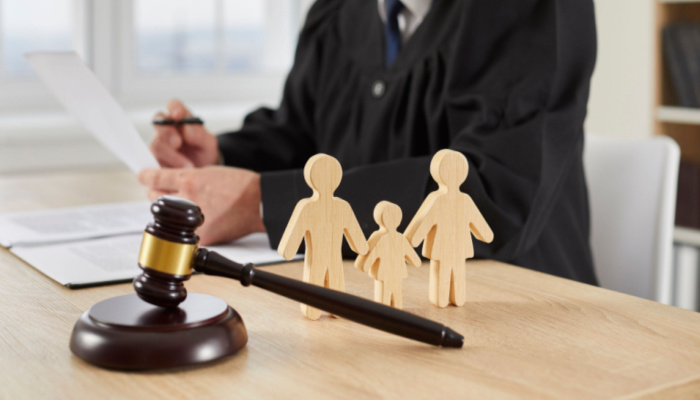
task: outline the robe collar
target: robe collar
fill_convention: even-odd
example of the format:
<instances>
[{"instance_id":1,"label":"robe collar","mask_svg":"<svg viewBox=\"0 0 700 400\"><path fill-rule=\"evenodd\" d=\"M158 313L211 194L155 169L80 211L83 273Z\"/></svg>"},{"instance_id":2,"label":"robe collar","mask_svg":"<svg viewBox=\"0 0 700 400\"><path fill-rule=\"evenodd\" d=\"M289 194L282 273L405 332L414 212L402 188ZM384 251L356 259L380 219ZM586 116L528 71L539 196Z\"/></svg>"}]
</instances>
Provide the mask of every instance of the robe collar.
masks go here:
<instances>
[{"instance_id":1,"label":"robe collar","mask_svg":"<svg viewBox=\"0 0 700 400\"><path fill-rule=\"evenodd\" d=\"M420 23L425 17L429 11L431 6L432 0L400 0L406 8L412 15L415 19L416 23ZM378 9L381 20L385 23L386 21L386 15L385 0L378 0Z\"/></svg>"}]
</instances>

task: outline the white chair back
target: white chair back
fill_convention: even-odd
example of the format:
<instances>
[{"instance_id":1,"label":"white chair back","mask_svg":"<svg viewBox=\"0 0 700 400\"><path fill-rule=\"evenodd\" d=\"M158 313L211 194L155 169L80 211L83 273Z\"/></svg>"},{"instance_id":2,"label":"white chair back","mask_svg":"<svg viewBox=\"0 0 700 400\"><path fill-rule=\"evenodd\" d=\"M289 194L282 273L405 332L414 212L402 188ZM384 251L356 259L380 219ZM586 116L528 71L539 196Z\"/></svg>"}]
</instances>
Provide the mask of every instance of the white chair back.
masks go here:
<instances>
[{"instance_id":1,"label":"white chair back","mask_svg":"<svg viewBox=\"0 0 700 400\"><path fill-rule=\"evenodd\" d=\"M618 139L587 134L584 154L584 165L589 191L591 214L591 242L596 274L602 287L671 305L673 298L673 235L680 150L676 142L666 136L657 136L646 139Z\"/></svg>"}]
</instances>

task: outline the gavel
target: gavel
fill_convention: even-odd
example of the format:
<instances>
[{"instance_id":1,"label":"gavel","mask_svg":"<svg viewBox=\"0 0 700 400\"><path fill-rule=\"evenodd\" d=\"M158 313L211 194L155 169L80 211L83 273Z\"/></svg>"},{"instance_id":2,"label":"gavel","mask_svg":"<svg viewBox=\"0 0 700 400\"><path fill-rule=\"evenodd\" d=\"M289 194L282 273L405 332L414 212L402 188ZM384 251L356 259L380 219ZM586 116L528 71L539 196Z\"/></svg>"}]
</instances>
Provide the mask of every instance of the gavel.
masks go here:
<instances>
[{"instance_id":1,"label":"gavel","mask_svg":"<svg viewBox=\"0 0 700 400\"><path fill-rule=\"evenodd\" d=\"M133 280L134 289L141 299L156 306L174 308L186 299L187 293L184 284L195 270L205 274L231 278L240 281L243 286L255 286L328 312L334 315L390 333L437 346L461 348L464 342L463 336L441 324L367 299L288 278L255 268L253 264L242 265L230 260L215 252L199 247L195 229L203 223L204 218L198 206L186 200L170 196L162 196L151 205L154 221L148 224L144 234L138 262L143 272Z\"/></svg>"}]
</instances>

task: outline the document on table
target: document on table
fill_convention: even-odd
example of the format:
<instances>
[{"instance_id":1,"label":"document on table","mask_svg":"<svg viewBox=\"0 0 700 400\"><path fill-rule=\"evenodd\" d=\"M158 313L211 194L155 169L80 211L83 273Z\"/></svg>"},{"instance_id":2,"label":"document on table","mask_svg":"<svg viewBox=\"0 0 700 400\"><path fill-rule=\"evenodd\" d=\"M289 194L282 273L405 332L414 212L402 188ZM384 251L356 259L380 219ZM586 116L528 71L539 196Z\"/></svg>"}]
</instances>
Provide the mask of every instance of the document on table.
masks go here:
<instances>
[{"instance_id":1,"label":"document on table","mask_svg":"<svg viewBox=\"0 0 700 400\"><path fill-rule=\"evenodd\" d=\"M149 203L118 204L0 216L0 245L7 247L16 255L61 284L76 288L130 280L140 272L137 263L143 229L152 219L149 210ZM39 77L67 110L77 118L96 139L135 172L145 169L158 168L157 162L120 106L75 52L39 52L27 54L26 58ZM266 264L286 261L271 249L267 234L254 234L229 244L210 248L240 263Z\"/></svg>"},{"instance_id":2,"label":"document on table","mask_svg":"<svg viewBox=\"0 0 700 400\"><path fill-rule=\"evenodd\" d=\"M93 205L89 206L17 213L4 215L0 215L0 245L8 247L46 244L142 232L147 224L152 220L149 201L139 202Z\"/></svg>"},{"instance_id":3,"label":"document on table","mask_svg":"<svg viewBox=\"0 0 700 400\"><path fill-rule=\"evenodd\" d=\"M144 228L152 219L149 202L120 203L0 215L0 242L14 254L46 275L61 284L74 289L105 284L131 281L140 271L137 263ZM286 261L271 248L267 234L256 233L227 244L206 247L238 262L262 265Z\"/></svg>"},{"instance_id":4,"label":"document on table","mask_svg":"<svg viewBox=\"0 0 700 400\"><path fill-rule=\"evenodd\" d=\"M10 248L11 252L46 275L61 284L73 289L113 283L129 282L142 271L137 264L143 233L125 235L38 246L19 246ZM255 233L225 245L207 246L208 249L215 251L239 263L251 263L262 265L286 261L271 248L267 235L263 233Z\"/></svg>"},{"instance_id":5,"label":"document on table","mask_svg":"<svg viewBox=\"0 0 700 400\"><path fill-rule=\"evenodd\" d=\"M77 118L100 143L113 153L133 171L137 173L143 169L153 169L159 167L158 163L119 104L105 88L75 52L36 52L25 55L28 61L43 82L66 109Z\"/></svg>"}]
</instances>

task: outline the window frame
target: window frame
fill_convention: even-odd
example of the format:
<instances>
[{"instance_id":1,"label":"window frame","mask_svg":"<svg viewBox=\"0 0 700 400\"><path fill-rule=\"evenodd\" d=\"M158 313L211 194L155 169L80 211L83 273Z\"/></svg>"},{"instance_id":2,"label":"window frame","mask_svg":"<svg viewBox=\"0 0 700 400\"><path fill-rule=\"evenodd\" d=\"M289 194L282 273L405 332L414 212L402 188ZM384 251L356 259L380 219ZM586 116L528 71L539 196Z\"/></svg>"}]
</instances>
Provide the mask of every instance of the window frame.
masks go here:
<instances>
[{"instance_id":1,"label":"window frame","mask_svg":"<svg viewBox=\"0 0 700 400\"><path fill-rule=\"evenodd\" d=\"M271 103L279 100L287 71L263 71L231 73L214 73L201 76L174 75L158 77L139 77L133 70L134 41L133 20L133 0L116 1L110 0L73 0L75 27L74 41L76 50L83 58L106 88L110 91L125 109L153 106L162 107L167 100L176 96L186 101L200 102L255 103ZM0 114L35 113L63 111L61 107L41 82L34 78L6 79L0 78ZM289 32L295 32L301 28L305 15L313 0L266 0L273 17L270 25L275 25L273 41L290 40L287 49L293 55L296 37L289 38ZM292 30L296 14L297 29ZM282 28L285 18L289 29Z\"/></svg>"}]
</instances>

